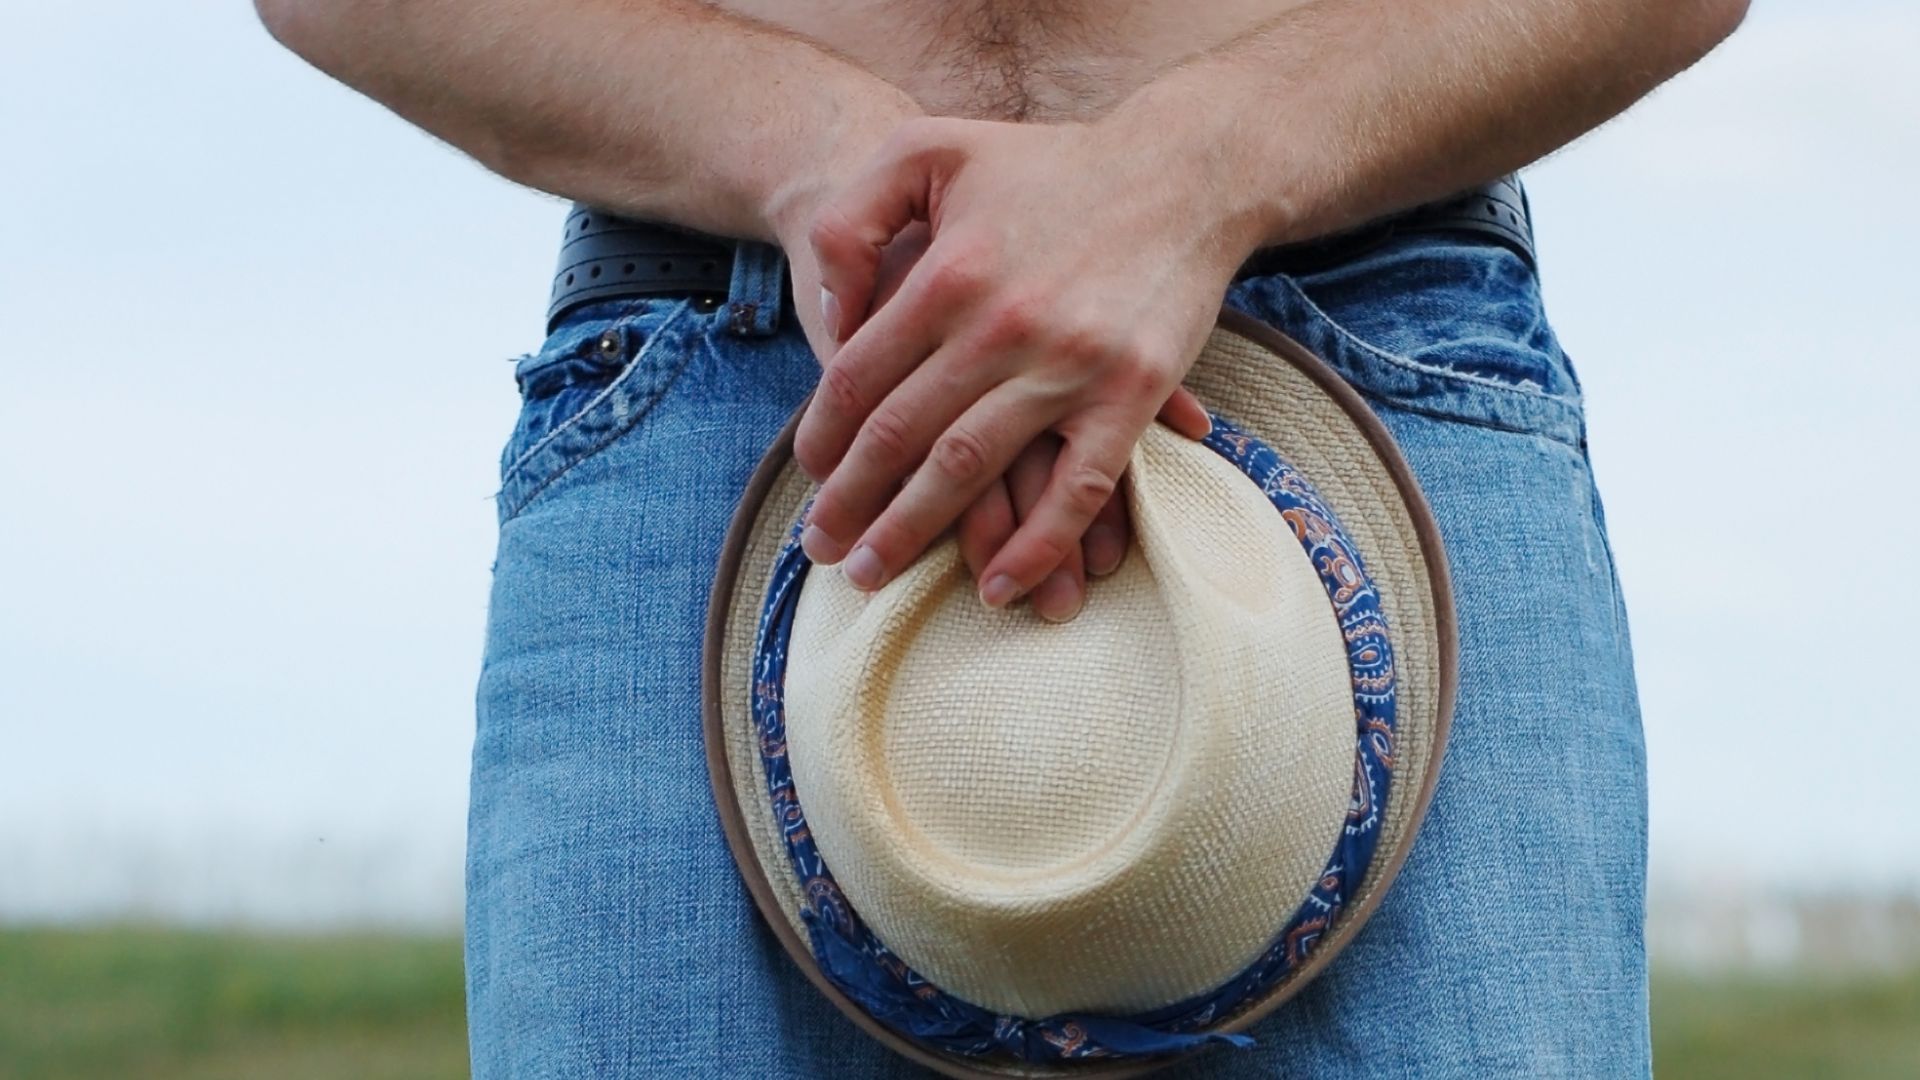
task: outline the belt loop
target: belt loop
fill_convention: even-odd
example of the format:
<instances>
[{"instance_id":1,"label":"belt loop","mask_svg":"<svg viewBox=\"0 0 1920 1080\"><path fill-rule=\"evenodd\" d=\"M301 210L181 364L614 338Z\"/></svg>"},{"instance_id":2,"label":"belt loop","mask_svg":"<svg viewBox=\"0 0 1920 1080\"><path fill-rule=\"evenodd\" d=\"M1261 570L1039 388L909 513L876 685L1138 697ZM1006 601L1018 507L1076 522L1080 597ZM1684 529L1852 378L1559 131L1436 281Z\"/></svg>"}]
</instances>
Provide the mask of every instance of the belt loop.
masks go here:
<instances>
[{"instance_id":1,"label":"belt loop","mask_svg":"<svg viewBox=\"0 0 1920 1080\"><path fill-rule=\"evenodd\" d=\"M780 326L787 257L779 246L757 241L741 241L736 244L728 295L726 319L727 332L740 337L765 337L773 335Z\"/></svg>"}]
</instances>

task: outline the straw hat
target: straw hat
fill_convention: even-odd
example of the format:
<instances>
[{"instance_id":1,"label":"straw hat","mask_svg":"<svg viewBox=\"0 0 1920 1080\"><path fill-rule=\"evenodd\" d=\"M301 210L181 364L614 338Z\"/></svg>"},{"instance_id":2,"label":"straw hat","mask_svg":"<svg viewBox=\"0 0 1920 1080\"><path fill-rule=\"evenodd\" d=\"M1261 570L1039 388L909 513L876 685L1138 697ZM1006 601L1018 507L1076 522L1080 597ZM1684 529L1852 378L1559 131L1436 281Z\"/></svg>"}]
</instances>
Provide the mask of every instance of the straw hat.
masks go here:
<instances>
[{"instance_id":1,"label":"straw hat","mask_svg":"<svg viewBox=\"0 0 1920 1080\"><path fill-rule=\"evenodd\" d=\"M1226 310L1186 382L1215 416L1214 434L1195 443L1156 425L1138 443L1127 476L1136 544L1116 574L1094 581L1077 620L1050 625L1022 605L994 612L979 604L954 541L946 540L874 595L855 591L838 572L811 572L796 531L812 489L791 460L791 422L761 463L735 516L711 599L706 646L705 726L714 790L733 854L760 909L807 976L868 1032L909 1057L954 1077L1140 1074L1210 1043L1249 1041L1239 1033L1299 989L1354 936L1400 867L1433 791L1456 680L1453 612L1437 527L1391 437L1349 386L1300 346L1248 317Z\"/></svg>"}]
</instances>

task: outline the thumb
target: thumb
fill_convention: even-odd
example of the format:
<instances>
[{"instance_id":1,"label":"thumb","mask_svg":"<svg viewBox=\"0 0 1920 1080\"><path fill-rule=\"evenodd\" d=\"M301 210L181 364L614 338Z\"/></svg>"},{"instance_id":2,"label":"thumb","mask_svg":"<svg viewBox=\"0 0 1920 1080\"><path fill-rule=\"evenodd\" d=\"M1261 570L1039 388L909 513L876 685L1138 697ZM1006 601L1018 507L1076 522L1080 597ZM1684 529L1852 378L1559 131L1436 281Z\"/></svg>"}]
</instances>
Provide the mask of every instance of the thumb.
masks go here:
<instances>
[{"instance_id":1,"label":"thumb","mask_svg":"<svg viewBox=\"0 0 1920 1080\"><path fill-rule=\"evenodd\" d=\"M915 220L925 220L936 181L958 161L959 150L943 121L923 119L904 124L871 160L819 208L808 236L821 277L823 319L835 342L844 342L864 320L873 302L886 246Z\"/></svg>"},{"instance_id":2,"label":"thumb","mask_svg":"<svg viewBox=\"0 0 1920 1080\"><path fill-rule=\"evenodd\" d=\"M1177 388L1158 412L1158 419L1177 432L1195 440L1203 439L1212 431L1211 419L1207 410L1189 390L1182 386Z\"/></svg>"}]
</instances>

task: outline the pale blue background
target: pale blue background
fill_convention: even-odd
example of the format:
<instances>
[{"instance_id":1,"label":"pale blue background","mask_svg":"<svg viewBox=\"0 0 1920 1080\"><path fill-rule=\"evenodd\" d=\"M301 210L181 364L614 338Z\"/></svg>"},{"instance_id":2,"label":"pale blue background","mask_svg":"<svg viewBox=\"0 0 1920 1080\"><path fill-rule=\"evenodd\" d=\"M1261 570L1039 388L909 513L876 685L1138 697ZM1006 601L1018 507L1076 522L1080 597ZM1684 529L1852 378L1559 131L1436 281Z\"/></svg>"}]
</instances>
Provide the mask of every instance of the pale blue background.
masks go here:
<instances>
[{"instance_id":1,"label":"pale blue background","mask_svg":"<svg viewBox=\"0 0 1920 1080\"><path fill-rule=\"evenodd\" d=\"M457 917L467 746L492 543L495 459L516 405L506 359L536 343L561 206L502 182L276 50L241 2L10 4L0 15L0 752L0 919L151 915L212 921L450 923ZM1644 106L1530 173L1549 305L1587 383L1595 457L1635 626L1651 753L1655 882L1668 891L1920 886L1920 729L1909 703L1920 587L1913 473L1920 444L1920 210L1920 10L1903 4L1762 4L1732 44Z\"/></svg>"}]
</instances>

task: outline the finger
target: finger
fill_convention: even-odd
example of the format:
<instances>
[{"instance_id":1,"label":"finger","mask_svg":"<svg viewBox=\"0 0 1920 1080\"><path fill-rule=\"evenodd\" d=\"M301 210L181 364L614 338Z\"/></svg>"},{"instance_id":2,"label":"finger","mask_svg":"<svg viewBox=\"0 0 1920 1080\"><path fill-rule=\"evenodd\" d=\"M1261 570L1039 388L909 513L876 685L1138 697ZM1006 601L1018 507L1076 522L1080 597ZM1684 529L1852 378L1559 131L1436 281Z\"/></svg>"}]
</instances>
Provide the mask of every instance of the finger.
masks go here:
<instances>
[{"instance_id":1,"label":"finger","mask_svg":"<svg viewBox=\"0 0 1920 1080\"><path fill-rule=\"evenodd\" d=\"M808 236L820 269L823 313L834 340L845 341L866 315L875 290L884 247L914 220L925 218L935 179L957 165L962 156L959 147L941 139L955 128L937 121L917 121L904 125L860 172L817 211Z\"/></svg>"},{"instance_id":2,"label":"finger","mask_svg":"<svg viewBox=\"0 0 1920 1080\"><path fill-rule=\"evenodd\" d=\"M860 423L846 452L839 456L815 497L802 538L803 548L816 563L839 563L892 501L902 486L967 409L981 401L991 388L989 368L966 362L963 349L948 345L912 372ZM945 460L932 462L938 475L963 476L970 489L939 528L945 528L981 489L1005 469L1005 460L985 471L986 447L969 442L972 432L963 430L947 442ZM1004 447L1004 458L1010 459L1031 433L1024 430ZM887 563L888 577L905 563Z\"/></svg>"},{"instance_id":3,"label":"finger","mask_svg":"<svg viewBox=\"0 0 1920 1080\"><path fill-rule=\"evenodd\" d=\"M942 346L954 321L975 304L992 282L983 256L964 241L930 247L909 272L885 306L871 316L823 368L820 384L796 430L793 454L804 472L818 483L834 472L883 401L927 363L929 356ZM959 405L973 401L1012 362L1011 350L982 351L977 341L957 366L968 373L970 390ZM942 392L961 392L962 387L950 386Z\"/></svg>"},{"instance_id":4,"label":"finger","mask_svg":"<svg viewBox=\"0 0 1920 1080\"><path fill-rule=\"evenodd\" d=\"M872 310L882 308L898 291L911 270L925 253L931 242L930 230L925 222L915 221L894 238L883 251L871 305ZM858 327L857 323L847 331L849 337Z\"/></svg>"},{"instance_id":5,"label":"finger","mask_svg":"<svg viewBox=\"0 0 1920 1080\"><path fill-rule=\"evenodd\" d=\"M1017 454L1055 419L1055 406L1018 384L1004 384L980 398L942 432L923 463L862 534L844 562L848 580L861 589L878 589L904 569L1000 476L1006 472ZM844 467L831 478L814 505L838 482Z\"/></svg>"},{"instance_id":6,"label":"finger","mask_svg":"<svg viewBox=\"0 0 1920 1080\"><path fill-rule=\"evenodd\" d=\"M1097 514L1118 489L1118 479L1144 423L1130 414L1107 409L1081 413L1060 430L1066 440L1042 496L986 570L981 599L996 608L1012 597L1028 593L1080 546L1082 537Z\"/></svg>"},{"instance_id":7,"label":"finger","mask_svg":"<svg viewBox=\"0 0 1920 1080\"><path fill-rule=\"evenodd\" d=\"M989 484L984 491L962 515L958 523L957 534L962 556L975 582L993 556L1013 533L1017 524L1004 476Z\"/></svg>"},{"instance_id":8,"label":"finger","mask_svg":"<svg viewBox=\"0 0 1920 1080\"><path fill-rule=\"evenodd\" d=\"M1036 614L1051 622L1060 623L1071 621L1082 609L1086 594L1086 578L1080 545L1075 544L1056 568L1047 574L1029 595L1029 600Z\"/></svg>"},{"instance_id":9,"label":"finger","mask_svg":"<svg viewBox=\"0 0 1920 1080\"><path fill-rule=\"evenodd\" d=\"M1114 572L1123 560L1131 541L1131 525L1123 489L1116 489L1114 494L1096 515L1083 540L1082 547L1083 559L1087 572L1095 576L1105 576Z\"/></svg>"},{"instance_id":10,"label":"finger","mask_svg":"<svg viewBox=\"0 0 1920 1080\"><path fill-rule=\"evenodd\" d=\"M794 433L793 455L804 474L817 483L824 482L835 471L876 410L938 347L937 329L923 320L911 319L902 307L891 305L875 318L875 325L884 322L891 333L858 335L822 366L820 378Z\"/></svg>"},{"instance_id":11,"label":"finger","mask_svg":"<svg viewBox=\"0 0 1920 1080\"><path fill-rule=\"evenodd\" d=\"M1007 478L1016 518L1024 520L1040 502L1062 446L1059 436L1043 432L1016 458ZM1086 595L1086 573L1080 547L1076 544L1059 565L1052 570L1031 593L1029 599L1036 613L1053 622L1068 622L1080 611Z\"/></svg>"},{"instance_id":12,"label":"finger","mask_svg":"<svg viewBox=\"0 0 1920 1080\"><path fill-rule=\"evenodd\" d=\"M1062 439L1050 432L1042 432L1020 451L1007 471L1006 479L1016 522L1023 521L1039 502L1061 447Z\"/></svg>"},{"instance_id":13,"label":"finger","mask_svg":"<svg viewBox=\"0 0 1920 1080\"><path fill-rule=\"evenodd\" d=\"M1204 439L1211 431L1211 418L1206 409L1192 393L1183 386L1177 388L1161 408L1158 419L1177 432L1195 440Z\"/></svg>"}]
</instances>

